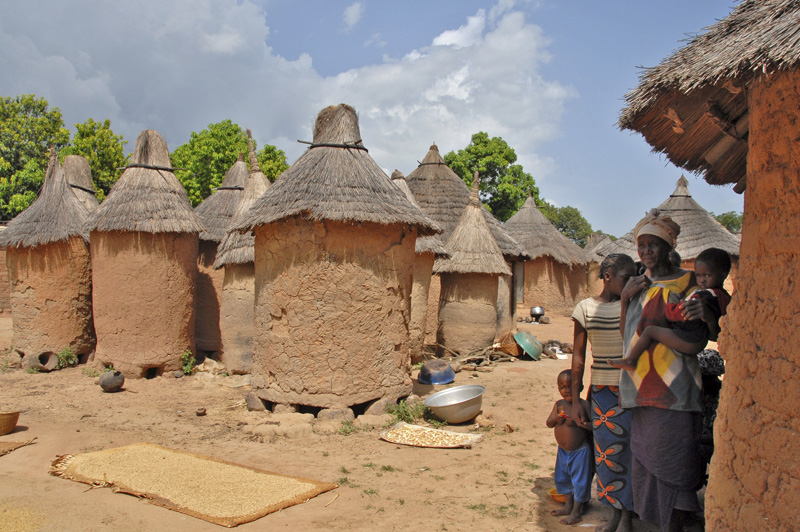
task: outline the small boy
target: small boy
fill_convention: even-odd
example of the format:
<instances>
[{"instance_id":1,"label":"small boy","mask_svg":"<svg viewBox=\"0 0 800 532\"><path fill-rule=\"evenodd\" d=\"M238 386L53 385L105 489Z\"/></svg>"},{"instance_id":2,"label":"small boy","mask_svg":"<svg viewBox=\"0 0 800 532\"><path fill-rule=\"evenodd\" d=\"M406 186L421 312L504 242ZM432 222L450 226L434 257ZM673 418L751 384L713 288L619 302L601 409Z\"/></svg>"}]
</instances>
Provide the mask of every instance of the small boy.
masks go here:
<instances>
[{"instance_id":1,"label":"small boy","mask_svg":"<svg viewBox=\"0 0 800 532\"><path fill-rule=\"evenodd\" d=\"M647 326L637 341L629 350L625 359L607 361L611 366L629 371L635 371L639 358L653 342L661 343L674 350L686 353L697 353L705 346L709 338L715 339L719 331L719 319L726 314L727 306L732 298L722 286L731 269L731 260L728 253L718 248L708 248L699 254L695 261L695 274L699 288L693 292L688 299L678 304L669 304L664 312L670 327ZM686 322L686 313L687 303L694 299L702 299L711 315L705 314L703 320L705 327L698 328L692 321Z\"/></svg>"},{"instance_id":2,"label":"small boy","mask_svg":"<svg viewBox=\"0 0 800 532\"><path fill-rule=\"evenodd\" d=\"M591 415L588 402L578 397L572 398L572 373L569 369L561 372L557 379L558 390L563 399L556 402L546 422L547 428L553 428L558 445L558 451L555 472L555 480L557 492L565 495L565 504L563 508L551 511L552 515L559 516L563 515L568 516L560 521L562 524L571 525L581 521L583 511L591 497L591 482L593 475L593 450L589 442L591 426L588 421L573 420L570 416L573 400L580 402L584 420L591 420Z\"/></svg>"}]
</instances>

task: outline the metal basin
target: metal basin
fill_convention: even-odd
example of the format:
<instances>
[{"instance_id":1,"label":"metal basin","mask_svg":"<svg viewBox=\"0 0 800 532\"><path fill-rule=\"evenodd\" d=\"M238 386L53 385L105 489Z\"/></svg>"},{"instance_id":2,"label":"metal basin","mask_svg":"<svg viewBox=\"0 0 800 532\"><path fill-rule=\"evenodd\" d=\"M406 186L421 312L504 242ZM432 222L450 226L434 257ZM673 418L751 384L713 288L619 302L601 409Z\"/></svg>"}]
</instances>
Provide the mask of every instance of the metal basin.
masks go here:
<instances>
[{"instance_id":1,"label":"metal basin","mask_svg":"<svg viewBox=\"0 0 800 532\"><path fill-rule=\"evenodd\" d=\"M425 399L424 404L429 407L437 418L452 424L462 423L472 419L481 411L482 397L486 389L483 385L461 385L437 392Z\"/></svg>"}]
</instances>

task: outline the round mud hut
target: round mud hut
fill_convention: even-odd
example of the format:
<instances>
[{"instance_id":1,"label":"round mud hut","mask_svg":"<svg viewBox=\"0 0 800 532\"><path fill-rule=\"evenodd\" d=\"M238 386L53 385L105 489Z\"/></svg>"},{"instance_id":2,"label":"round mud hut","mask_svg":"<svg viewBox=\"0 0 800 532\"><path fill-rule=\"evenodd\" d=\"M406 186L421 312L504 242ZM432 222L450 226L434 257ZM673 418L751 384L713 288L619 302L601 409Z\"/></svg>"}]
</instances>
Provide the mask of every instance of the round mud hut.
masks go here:
<instances>
[{"instance_id":1,"label":"round mud hut","mask_svg":"<svg viewBox=\"0 0 800 532\"><path fill-rule=\"evenodd\" d=\"M131 161L100 207L89 216L86 227L90 233L95 320L98 339L96 358L103 364L112 365L128 378L149 378L180 369L182 357L194 356L195 309L194 297L197 274L198 234L206 229L192 209L186 192L172 171L166 142L155 130L145 130L138 137Z\"/></svg>"},{"instance_id":2,"label":"round mud hut","mask_svg":"<svg viewBox=\"0 0 800 532\"><path fill-rule=\"evenodd\" d=\"M223 269L224 275L220 303L220 329L222 340L222 349L220 360L230 374L245 374L251 372L253 361L254 314L255 292L254 237L251 232L243 233L230 229L220 243L214 268ZM251 139L249 139L249 177L245 185L239 202L229 224L231 228L244 221L250 209L256 201L270 186L270 182L260 168Z\"/></svg>"},{"instance_id":3,"label":"round mud hut","mask_svg":"<svg viewBox=\"0 0 800 532\"><path fill-rule=\"evenodd\" d=\"M243 222L232 228L254 232L256 289L254 355L252 384L256 394L269 403L334 409L351 407L382 398L396 399L411 393L410 365L407 347L415 238L437 231L431 221L414 206L372 159L363 145L355 110L346 104L324 108L317 117L312 143L308 150L258 199Z\"/></svg>"},{"instance_id":4,"label":"round mud hut","mask_svg":"<svg viewBox=\"0 0 800 532\"><path fill-rule=\"evenodd\" d=\"M506 230L525 250L531 258L523 262L522 273L514 279L518 296L517 303L517 313L526 314L531 307L541 306L549 313L560 312L571 312L577 302L595 293L598 288L595 281L599 273L596 263L594 256L564 236L544 215L537 207L533 198L529 196L518 211L503 224Z\"/></svg>"},{"instance_id":5,"label":"round mud hut","mask_svg":"<svg viewBox=\"0 0 800 532\"><path fill-rule=\"evenodd\" d=\"M67 155L62 162L62 168L68 183L76 196L87 208L90 212L95 210L99 204L96 198L96 191L94 187L91 171L89 163L85 157L78 155Z\"/></svg>"},{"instance_id":6,"label":"round mud hut","mask_svg":"<svg viewBox=\"0 0 800 532\"><path fill-rule=\"evenodd\" d=\"M227 172L220 186L207 198L195 208L195 212L205 227L205 231L199 233L198 272L195 299L196 308L195 327L195 342L197 350L209 353L219 353L222 348L220 317L220 311L224 272L213 268L220 243L227 234L227 228L242 197L244 187L248 179L248 168L243 156L240 152L239 158Z\"/></svg>"},{"instance_id":7,"label":"round mud hut","mask_svg":"<svg viewBox=\"0 0 800 532\"><path fill-rule=\"evenodd\" d=\"M436 257L445 257L449 256L438 234L418 237L415 246L415 257L413 269L413 286L411 294L411 315L409 327L409 351L412 365L423 360L423 348L428 308L428 298L433 266ZM391 174L392 181L406 196L413 204L419 207L405 180L405 176L398 169Z\"/></svg>"},{"instance_id":8,"label":"round mud hut","mask_svg":"<svg viewBox=\"0 0 800 532\"><path fill-rule=\"evenodd\" d=\"M466 354L491 345L496 337L497 329L498 276L508 276L512 273L492 235L481 209L478 190L478 176L476 172L469 201L458 223L444 246L450 257L436 259L433 271L441 276L441 291L438 316L437 343L451 353ZM444 350L439 346L439 355L444 354Z\"/></svg>"},{"instance_id":9,"label":"round mud hut","mask_svg":"<svg viewBox=\"0 0 800 532\"><path fill-rule=\"evenodd\" d=\"M57 354L68 348L81 361L85 361L95 349L96 340L92 316L92 278L88 235L83 227L90 212L72 191L53 150L40 196L36 201L11 221L0 235L0 246L6 250L6 262L11 288L10 300L13 324L13 344L16 351L25 358L24 365L46 370L55 369L58 363Z\"/></svg>"}]
</instances>

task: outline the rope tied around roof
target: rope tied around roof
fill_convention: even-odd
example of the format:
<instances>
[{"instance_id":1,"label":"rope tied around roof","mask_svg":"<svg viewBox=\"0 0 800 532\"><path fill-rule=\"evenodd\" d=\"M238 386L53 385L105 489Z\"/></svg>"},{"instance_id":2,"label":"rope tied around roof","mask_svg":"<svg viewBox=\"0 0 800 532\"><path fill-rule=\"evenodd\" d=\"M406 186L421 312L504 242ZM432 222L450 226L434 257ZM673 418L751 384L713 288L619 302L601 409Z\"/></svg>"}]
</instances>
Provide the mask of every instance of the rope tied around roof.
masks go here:
<instances>
[{"instance_id":1,"label":"rope tied around roof","mask_svg":"<svg viewBox=\"0 0 800 532\"><path fill-rule=\"evenodd\" d=\"M244 187L239 185L234 185L232 186L222 186L211 189L213 190L244 190Z\"/></svg>"},{"instance_id":2,"label":"rope tied around roof","mask_svg":"<svg viewBox=\"0 0 800 532\"><path fill-rule=\"evenodd\" d=\"M76 188L91 194L96 197L96 194L95 190L84 187L80 185L69 183L69 187Z\"/></svg>"},{"instance_id":3,"label":"rope tied around roof","mask_svg":"<svg viewBox=\"0 0 800 532\"><path fill-rule=\"evenodd\" d=\"M447 163L443 162L428 162L424 163L418 163L419 166L432 165L442 165L447 166Z\"/></svg>"},{"instance_id":4,"label":"rope tied around roof","mask_svg":"<svg viewBox=\"0 0 800 532\"><path fill-rule=\"evenodd\" d=\"M131 163L124 167L117 168L117 170L125 170L129 168L143 168L157 170L162 170L171 172L180 171L187 171L187 169L179 168L174 168L152 165L145 164L141 163Z\"/></svg>"},{"instance_id":5,"label":"rope tied around roof","mask_svg":"<svg viewBox=\"0 0 800 532\"><path fill-rule=\"evenodd\" d=\"M351 149L358 149L363 151L368 152L368 149L362 145L357 145L363 141L360 139L351 144L352 143L315 143L298 139L297 142L310 145L309 150L318 147L333 147Z\"/></svg>"}]
</instances>

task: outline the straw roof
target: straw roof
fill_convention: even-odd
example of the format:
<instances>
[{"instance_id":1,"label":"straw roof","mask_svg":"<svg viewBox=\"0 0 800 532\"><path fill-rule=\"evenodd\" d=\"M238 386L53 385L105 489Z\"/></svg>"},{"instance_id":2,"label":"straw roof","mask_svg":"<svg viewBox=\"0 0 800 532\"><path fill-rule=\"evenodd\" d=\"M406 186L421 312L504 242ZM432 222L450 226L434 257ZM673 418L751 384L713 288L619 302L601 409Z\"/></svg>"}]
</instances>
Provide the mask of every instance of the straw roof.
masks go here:
<instances>
[{"instance_id":1,"label":"straw roof","mask_svg":"<svg viewBox=\"0 0 800 532\"><path fill-rule=\"evenodd\" d=\"M733 256L738 258L740 240L738 236L731 233L691 197L688 187L688 181L682 175L676 184L676 189L668 199L658 206L658 210L663 214L673 219L680 227L680 232L677 239L676 250L683 260L693 260L704 250L711 247L723 249ZM613 245L596 248L595 252L604 256L610 253L625 253L639 261L637 247L632 230L619 238Z\"/></svg>"},{"instance_id":2,"label":"straw roof","mask_svg":"<svg viewBox=\"0 0 800 532\"><path fill-rule=\"evenodd\" d=\"M89 211L95 210L99 204L95 195L95 190L92 178L91 169L89 163L85 157L78 155L67 155L62 162L62 168L68 183L72 188L75 195L82 201Z\"/></svg>"},{"instance_id":3,"label":"straw roof","mask_svg":"<svg viewBox=\"0 0 800 532\"><path fill-rule=\"evenodd\" d=\"M240 153L238 159L228 170L222 183L215 191L195 208L195 212L207 230L200 233L199 238L203 240L219 242L224 238L227 233L226 229L241 199L244 187L248 180L249 171L244 159L244 154Z\"/></svg>"},{"instance_id":4,"label":"straw roof","mask_svg":"<svg viewBox=\"0 0 800 532\"><path fill-rule=\"evenodd\" d=\"M257 160L253 143L248 129L249 158L250 162L249 169L249 177L246 183L238 205L229 223L229 229L243 220L256 201L270 186L269 180L263 173ZM251 232L241 233L232 229L227 231L218 249L214 265L215 268L221 268L230 264L244 264L254 262L254 236Z\"/></svg>"},{"instance_id":5,"label":"straw roof","mask_svg":"<svg viewBox=\"0 0 800 532\"><path fill-rule=\"evenodd\" d=\"M204 226L192 209L186 192L170 168L169 152L166 143L159 133L153 130L145 130L139 135L130 163L110 192L107 199L91 215L87 221L87 231L134 231L154 233L174 232L179 233L199 233L205 230Z\"/></svg>"},{"instance_id":6,"label":"straw roof","mask_svg":"<svg viewBox=\"0 0 800 532\"><path fill-rule=\"evenodd\" d=\"M489 226L481 210L479 196L479 180L476 172L469 200L456 226L445 245L445 249L450 253L450 258L437 258L434 263L433 273L476 273L506 275L511 275L511 271L491 233Z\"/></svg>"},{"instance_id":7,"label":"straw roof","mask_svg":"<svg viewBox=\"0 0 800 532\"><path fill-rule=\"evenodd\" d=\"M340 104L325 108L317 116L312 145L256 202L246 217L234 227L238 230L249 230L257 226L296 216L303 216L312 220L333 220L343 222L371 222L379 224L410 224L418 227L420 236L436 233L438 229L424 213L410 202L369 155L362 142L356 112L351 106Z\"/></svg>"},{"instance_id":8,"label":"straw roof","mask_svg":"<svg viewBox=\"0 0 800 532\"><path fill-rule=\"evenodd\" d=\"M74 193L68 183L53 149L50 159L43 186L38 198L25 210L9 222L5 230L0 233L0 247L33 247L61 241L67 241L70 237L79 236L88 242L88 233L83 228L90 211Z\"/></svg>"},{"instance_id":9,"label":"straw roof","mask_svg":"<svg viewBox=\"0 0 800 532\"><path fill-rule=\"evenodd\" d=\"M439 235L430 235L428 236L421 236L417 238L415 246L415 253L419 254L428 252L443 256L449 255L448 254ZM392 183L396 185L416 207L420 208L405 180L404 174L398 170L394 170L391 176Z\"/></svg>"},{"instance_id":10,"label":"straw roof","mask_svg":"<svg viewBox=\"0 0 800 532\"><path fill-rule=\"evenodd\" d=\"M469 200L470 190L458 175L448 167L439 153L438 147L434 144L416 169L407 176L406 181L421 209L443 229L442 239L446 241L457 225L460 217ZM498 220L485 208L481 207L494 239L504 255L510 258L527 258L527 253L504 229Z\"/></svg>"},{"instance_id":11,"label":"straw roof","mask_svg":"<svg viewBox=\"0 0 800 532\"><path fill-rule=\"evenodd\" d=\"M522 245L533 260L543 256L550 256L556 261L570 267L589 263L593 261L594 257L562 234L538 209L530 194L522 206L504 225L507 232L518 242Z\"/></svg>"},{"instance_id":12,"label":"straw roof","mask_svg":"<svg viewBox=\"0 0 800 532\"><path fill-rule=\"evenodd\" d=\"M747 0L739 4L728 17L707 28L705 33L698 35L656 67L643 71L638 87L626 95L627 107L623 109L619 122L620 127L641 132L654 151L665 153L670 161L691 171L705 172L705 180L712 184L738 183L733 189L741 193L746 188L746 163L749 122L746 86L756 77L796 67L800 59L800 3L796 0Z\"/></svg>"}]
</instances>

